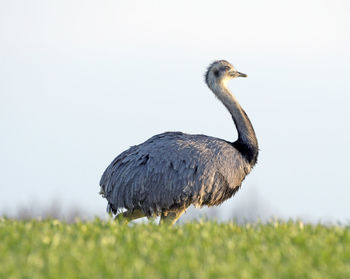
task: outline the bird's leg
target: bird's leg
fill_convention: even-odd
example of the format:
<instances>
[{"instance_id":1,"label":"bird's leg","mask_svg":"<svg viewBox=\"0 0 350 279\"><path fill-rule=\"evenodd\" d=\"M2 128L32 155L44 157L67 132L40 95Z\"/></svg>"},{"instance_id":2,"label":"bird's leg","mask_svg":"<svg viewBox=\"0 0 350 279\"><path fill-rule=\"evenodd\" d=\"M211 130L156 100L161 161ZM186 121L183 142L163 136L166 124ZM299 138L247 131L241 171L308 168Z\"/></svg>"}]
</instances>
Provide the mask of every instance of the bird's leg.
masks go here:
<instances>
[{"instance_id":1,"label":"bird's leg","mask_svg":"<svg viewBox=\"0 0 350 279\"><path fill-rule=\"evenodd\" d=\"M165 224L170 225L176 224L175 223L185 211L186 209L185 207L184 209L180 209L176 211L162 212L161 217L159 224L161 225Z\"/></svg>"},{"instance_id":2,"label":"bird's leg","mask_svg":"<svg viewBox=\"0 0 350 279\"><path fill-rule=\"evenodd\" d=\"M151 223L155 223L156 221L157 216L155 215L150 215L152 216L147 216L148 221Z\"/></svg>"},{"instance_id":3,"label":"bird's leg","mask_svg":"<svg viewBox=\"0 0 350 279\"><path fill-rule=\"evenodd\" d=\"M141 218L146 216L141 210L137 209L133 210L128 210L124 212L118 214L114 219L117 221L118 221L123 224L126 224L131 221L136 219Z\"/></svg>"}]
</instances>

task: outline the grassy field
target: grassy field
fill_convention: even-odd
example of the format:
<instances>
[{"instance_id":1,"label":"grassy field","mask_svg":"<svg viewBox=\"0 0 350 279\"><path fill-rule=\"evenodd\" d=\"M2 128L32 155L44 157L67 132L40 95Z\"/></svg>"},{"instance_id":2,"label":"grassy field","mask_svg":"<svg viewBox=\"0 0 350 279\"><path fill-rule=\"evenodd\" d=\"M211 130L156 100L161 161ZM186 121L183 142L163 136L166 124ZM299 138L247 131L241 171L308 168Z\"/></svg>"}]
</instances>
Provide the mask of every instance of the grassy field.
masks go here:
<instances>
[{"instance_id":1,"label":"grassy field","mask_svg":"<svg viewBox=\"0 0 350 279\"><path fill-rule=\"evenodd\" d=\"M264 225L260 224L240 226L234 223L196 222L173 227L160 227L154 224L120 225L114 222L96 220L92 222L79 222L72 224L66 224L56 220L36 221L19 221L7 219L0 219L0 278L207 278L350 278L350 226L340 226L307 225L300 222L274 222Z\"/></svg>"}]
</instances>

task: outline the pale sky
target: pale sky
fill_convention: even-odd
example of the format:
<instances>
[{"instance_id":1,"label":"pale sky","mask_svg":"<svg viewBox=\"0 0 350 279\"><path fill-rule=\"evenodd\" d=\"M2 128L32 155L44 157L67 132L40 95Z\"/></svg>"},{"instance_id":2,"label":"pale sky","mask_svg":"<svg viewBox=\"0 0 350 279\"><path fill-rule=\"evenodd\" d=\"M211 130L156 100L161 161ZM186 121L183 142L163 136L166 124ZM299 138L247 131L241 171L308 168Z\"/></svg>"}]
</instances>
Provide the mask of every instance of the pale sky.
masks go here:
<instances>
[{"instance_id":1,"label":"pale sky","mask_svg":"<svg viewBox=\"0 0 350 279\"><path fill-rule=\"evenodd\" d=\"M253 195L271 209L272 214L286 218L307 218L311 220L338 220L346 223L350 218L350 184L348 175L350 100L350 6L349 1L255 1L28 1L0 1L0 165L1 169L0 192L0 212L12 212L25 203L47 204L56 198L67 206L74 205L98 216L104 215L106 203L98 194L100 176L113 158L128 147L142 142L155 134L167 131L179 131L204 134L234 141L236 133L231 117L204 84L203 75L209 63L217 59L227 59L239 70L248 74L248 79L232 80L229 85L249 116L255 128L261 149L258 165L247 178L238 194L221 207L223 216Z\"/></svg>"}]
</instances>

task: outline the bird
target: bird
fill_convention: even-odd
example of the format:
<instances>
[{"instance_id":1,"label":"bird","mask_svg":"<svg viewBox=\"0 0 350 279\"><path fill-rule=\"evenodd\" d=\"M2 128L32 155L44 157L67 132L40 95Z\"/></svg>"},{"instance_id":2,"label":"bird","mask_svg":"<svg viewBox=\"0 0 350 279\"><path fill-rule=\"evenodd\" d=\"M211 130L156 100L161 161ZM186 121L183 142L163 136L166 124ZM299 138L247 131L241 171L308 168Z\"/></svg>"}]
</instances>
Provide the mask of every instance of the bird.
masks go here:
<instances>
[{"instance_id":1,"label":"bird","mask_svg":"<svg viewBox=\"0 0 350 279\"><path fill-rule=\"evenodd\" d=\"M210 64L205 74L205 82L209 88L230 113L236 128L238 136L236 141L232 142L222 139L205 135L196 135L179 132L167 132L153 136L141 144L132 146L114 159L104 172L100 181L100 194L108 201L107 210L110 214L116 214L115 219L127 223L135 219L143 217L153 218L160 216L160 224L174 224L191 204L196 207L209 206L216 206L235 195L246 176L252 169L256 165L259 151L257 138L250 120L238 101L228 88L227 84L229 80L239 77L247 77L247 75L236 70L233 65L225 60L217 60Z\"/></svg>"}]
</instances>

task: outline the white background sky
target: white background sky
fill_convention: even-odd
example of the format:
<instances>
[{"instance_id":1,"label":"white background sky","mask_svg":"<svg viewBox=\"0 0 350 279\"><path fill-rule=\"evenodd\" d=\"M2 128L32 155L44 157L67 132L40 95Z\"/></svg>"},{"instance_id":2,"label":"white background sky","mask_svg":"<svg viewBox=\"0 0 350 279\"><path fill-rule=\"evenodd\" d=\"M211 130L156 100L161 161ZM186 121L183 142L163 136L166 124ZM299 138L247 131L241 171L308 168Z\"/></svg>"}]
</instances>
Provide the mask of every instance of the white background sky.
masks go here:
<instances>
[{"instance_id":1,"label":"white background sky","mask_svg":"<svg viewBox=\"0 0 350 279\"><path fill-rule=\"evenodd\" d=\"M25 203L48 204L57 198L66 206L74 205L96 215L104 215L106 202L98 195L100 177L111 160L123 150L161 132L178 130L189 133L200 133L235 141L236 133L231 117L204 84L203 75L209 63L217 59L225 59L233 63L238 70L248 74L249 78L231 81L230 87L250 117L257 134L261 151L258 164L246 180L238 194L221 207L224 216L235 204L243 203L253 195L270 208L272 214L283 217L346 221L350 219L349 145L350 59L350 1L298 1L96 1L12 1L0 1L0 212L13 212Z\"/></svg>"}]
</instances>

